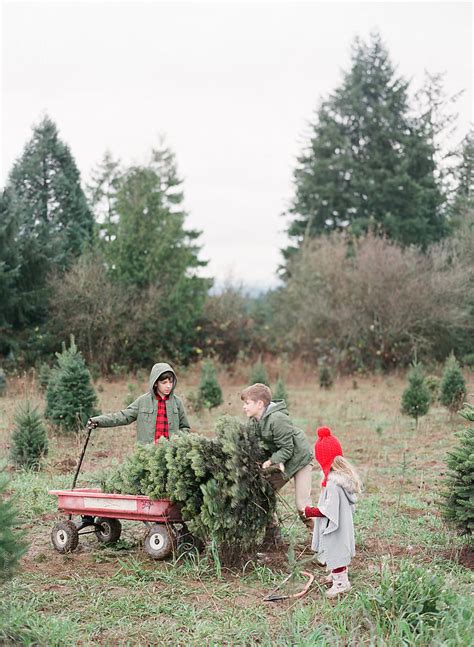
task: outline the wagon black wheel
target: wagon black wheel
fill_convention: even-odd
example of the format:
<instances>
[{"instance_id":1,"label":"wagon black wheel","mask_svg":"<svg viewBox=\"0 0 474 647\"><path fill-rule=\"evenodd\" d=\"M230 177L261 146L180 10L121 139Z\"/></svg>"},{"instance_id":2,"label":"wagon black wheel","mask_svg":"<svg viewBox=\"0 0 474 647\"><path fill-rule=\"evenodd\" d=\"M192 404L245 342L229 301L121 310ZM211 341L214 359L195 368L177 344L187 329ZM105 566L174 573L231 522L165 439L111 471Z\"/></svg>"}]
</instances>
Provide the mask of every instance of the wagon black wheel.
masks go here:
<instances>
[{"instance_id":1,"label":"wagon black wheel","mask_svg":"<svg viewBox=\"0 0 474 647\"><path fill-rule=\"evenodd\" d=\"M98 517L95 521L95 534L100 542L109 544L117 542L121 535L122 526L119 519Z\"/></svg>"},{"instance_id":2,"label":"wagon black wheel","mask_svg":"<svg viewBox=\"0 0 474 647\"><path fill-rule=\"evenodd\" d=\"M69 520L65 521L59 522L53 527L51 534L51 540L55 549L62 554L74 551L79 543L79 536L77 528L73 522Z\"/></svg>"},{"instance_id":3,"label":"wagon black wheel","mask_svg":"<svg viewBox=\"0 0 474 647\"><path fill-rule=\"evenodd\" d=\"M178 554L188 553L193 552L197 552L201 553L204 549L205 545L200 539L192 534L184 524L181 528L174 528L175 536L176 536L177 550Z\"/></svg>"},{"instance_id":4,"label":"wagon black wheel","mask_svg":"<svg viewBox=\"0 0 474 647\"><path fill-rule=\"evenodd\" d=\"M149 530L145 538L144 548L148 555L157 560L161 560L170 555L173 549L173 543L171 535L167 527L162 524L154 524Z\"/></svg>"}]
</instances>

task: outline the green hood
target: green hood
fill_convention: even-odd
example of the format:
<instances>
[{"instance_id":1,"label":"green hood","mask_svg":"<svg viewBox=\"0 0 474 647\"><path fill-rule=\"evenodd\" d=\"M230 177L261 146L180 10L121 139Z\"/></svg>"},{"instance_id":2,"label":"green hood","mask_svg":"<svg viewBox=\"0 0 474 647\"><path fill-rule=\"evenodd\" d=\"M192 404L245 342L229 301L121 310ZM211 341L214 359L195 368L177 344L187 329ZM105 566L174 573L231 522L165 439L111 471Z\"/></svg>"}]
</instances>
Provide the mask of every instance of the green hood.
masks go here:
<instances>
[{"instance_id":1,"label":"green hood","mask_svg":"<svg viewBox=\"0 0 474 647\"><path fill-rule=\"evenodd\" d=\"M275 412L280 411L288 416L289 414L284 400L276 400L270 402L270 403L265 410L264 414L262 416L261 420L262 420L271 414Z\"/></svg>"},{"instance_id":2,"label":"green hood","mask_svg":"<svg viewBox=\"0 0 474 647\"><path fill-rule=\"evenodd\" d=\"M173 388L170 395L173 394L176 387L177 381L177 377L175 372L173 368L167 363L156 363L152 368L150 373L149 382L149 390L153 395L153 387L155 383L159 376L165 372L171 372L174 376L174 383Z\"/></svg>"}]
</instances>

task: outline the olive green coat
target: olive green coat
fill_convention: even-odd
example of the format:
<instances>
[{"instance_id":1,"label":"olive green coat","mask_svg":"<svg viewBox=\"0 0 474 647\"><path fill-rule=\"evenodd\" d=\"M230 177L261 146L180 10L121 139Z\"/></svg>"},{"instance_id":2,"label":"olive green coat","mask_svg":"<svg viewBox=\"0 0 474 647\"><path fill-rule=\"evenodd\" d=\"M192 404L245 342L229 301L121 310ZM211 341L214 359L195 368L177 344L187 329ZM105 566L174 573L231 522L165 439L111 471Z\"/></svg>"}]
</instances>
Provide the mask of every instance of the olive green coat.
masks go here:
<instances>
[{"instance_id":1,"label":"olive green coat","mask_svg":"<svg viewBox=\"0 0 474 647\"><path fill-rule=\"evenodd\" d=\"M313 456L311 447L303 431L295 427L289 416L284 400L278 400L270 403L260 420L252 419L255 430L262 440L265 447L271 454L269 460L274 464L284 463L284 475L289 479L301 469L312 462Z\"/></svg>"},{"instance_id":2,"label":"olive green coat","mask_svg":"<svg viewBox=\"0 0 474 647\"><path fill-rule=\"evenodd\" d=\"M190 428L182 402L174 393L177 381L176 374L168 363L159 363L154 365L151 371L149 381L149 391L138 398L125 409L117 412L93 417L92 421L96 422L98 427L112 427L130 424L137 421L137 443L146 444L154 442L157 411L157 400L153 390L154 383L162 373L170 371L175 377L173 389L166 403L166 407L169 427L169 435L179 432L188 432Z\"/></svg>"}]
</instances>

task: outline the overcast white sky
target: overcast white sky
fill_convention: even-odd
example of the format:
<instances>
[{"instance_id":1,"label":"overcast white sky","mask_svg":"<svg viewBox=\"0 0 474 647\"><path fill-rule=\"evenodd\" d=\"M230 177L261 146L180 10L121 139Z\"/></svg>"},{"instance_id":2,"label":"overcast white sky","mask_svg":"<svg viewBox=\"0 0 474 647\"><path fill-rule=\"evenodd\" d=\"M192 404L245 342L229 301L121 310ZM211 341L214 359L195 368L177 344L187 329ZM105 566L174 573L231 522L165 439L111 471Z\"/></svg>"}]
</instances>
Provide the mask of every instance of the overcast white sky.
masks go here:
<instances>
[{"instance_id":1,"label":"overcast white sky","mask_svg":"<svg viewBox=\"0 0 474 647\"><path fill-rule=\"evenodd\" d=\"M466 89L457 106L460 116L457 140L467 132L472 116L472 5L468 2L408 2L404 3L362 2L179 2L26 2L2 0L2 116L1 185L31 134L31 127L46 113L56 122L63 140L69 144L85 182L107 148L126 164L144 161L162 133L175 153L183 180L189 226L202 230L202 257L210 261L208 273L222 281L228 274L250 286L275 286L281 248L287 244L285 219L281 217L292 194L292 172L306 132L306 126L320 100L340 83L342 70L349 67L350 45L356 35L367 38L372 30L379 30L401 75L413 80L414 89L422 83L424 70L446 73L446 89L450 94Z\"/></svg>"}]
</instances>

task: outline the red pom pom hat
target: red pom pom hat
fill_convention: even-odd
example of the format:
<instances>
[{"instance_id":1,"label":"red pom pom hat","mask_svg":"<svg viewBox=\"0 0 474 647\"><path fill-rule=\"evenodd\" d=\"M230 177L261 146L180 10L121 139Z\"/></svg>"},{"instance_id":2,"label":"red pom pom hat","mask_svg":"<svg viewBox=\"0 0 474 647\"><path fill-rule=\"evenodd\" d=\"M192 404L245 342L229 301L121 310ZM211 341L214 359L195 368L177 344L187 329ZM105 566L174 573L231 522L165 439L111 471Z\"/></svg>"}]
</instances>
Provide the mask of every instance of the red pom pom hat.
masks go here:
<instances>
[{"instance_id":1,"label":"red pom pom hat","mask_svg":"<svg viewBox=\"0 0 474 647\"><path fill-rule=\"evenodd\" d=\"M317 429L318 439L315 444L315 456L324 474L324 479L321 486L326 487L328 474L331 468L334 458L338 456L343 456L343 451L338 439L332 435L331 430L327 427L321 427Z\"/></svg>"}]
</instances>

